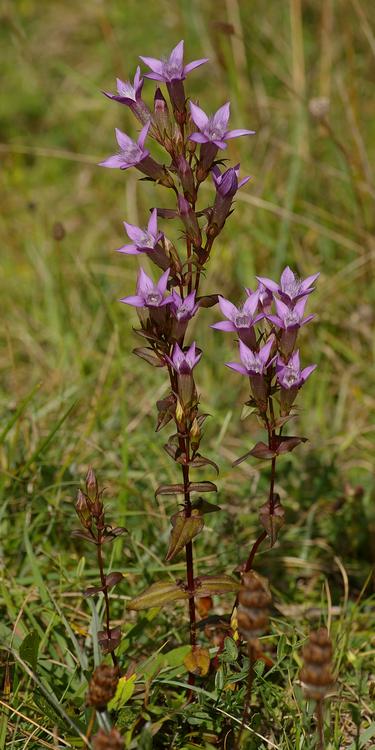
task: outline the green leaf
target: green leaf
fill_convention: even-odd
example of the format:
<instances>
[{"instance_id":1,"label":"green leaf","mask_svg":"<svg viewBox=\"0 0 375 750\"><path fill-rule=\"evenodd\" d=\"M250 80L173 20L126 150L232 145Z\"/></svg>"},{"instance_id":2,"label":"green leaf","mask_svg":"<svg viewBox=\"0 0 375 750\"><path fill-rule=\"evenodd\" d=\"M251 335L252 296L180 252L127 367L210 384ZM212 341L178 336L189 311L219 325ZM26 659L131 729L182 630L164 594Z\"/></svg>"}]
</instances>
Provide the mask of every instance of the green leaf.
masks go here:
<instances>
[{"instance_id":1,"label":"green leaf","mask_svg":"<svg viewBox=\"0 0 375 750\"><path fill-rule=\"evenodd\" d=\"M28 662L32 668L35 673L37 666L38 653L40 642L40 637L36 630L32 630L26 636L23 640L20 646L19 653L21 657L24 661Z\"/></svg>"},{"instance_id":2,"label":"green leaf","mask_svg":"<svg viewBox=\"0 0 375 750\"><path fill-rule=\"evenodd\" d=\"M128 605L129 609L137 611L154 607L159 607L165 604L179 600L185 600L189 598L188 592L184 589L183 585L172 581L165 581L163 582L157 582L153 584L147 589L133 599L131 601Z\"/></svg>"},{"instance_id":3,"label":"green leaf","mask_svg":"<svg viewBox=\"0 0 375 750\"><path fill-rule=\"evenodd\" d=\"M172 527L168 551L165 559L168 562L179 552L184 549L187 543L197 536L204 526L204 521L198 510L193 510L191 516L187 518L185 516L185 512L181 511L173 515L171 519Z\"/></svg>"},{"instance_id":4,"label":"green leaf","mask_svg":"<svg viewBox=\"0 0 375 750\"><path fill-rule=\"evenodd\" d=\"M236 592L240 589L240 583L229 576L224 574L223 575L205 576L201 576L195 580L196 584L195 596L198 598L215 594L222 594Z\"/></svg>"},{"instance_id":5,"label":"green leaf","mask_svg":"<svg viewBox=\"0 0 375 750\"><path fill-rule=\"evenodd\" d=\"M133 674L128 679L125 675L119 679L115 695L108 704L108 711L118 710L124 706L132 696L134 692L137 675Z\"/></svg>"}]
</instances>

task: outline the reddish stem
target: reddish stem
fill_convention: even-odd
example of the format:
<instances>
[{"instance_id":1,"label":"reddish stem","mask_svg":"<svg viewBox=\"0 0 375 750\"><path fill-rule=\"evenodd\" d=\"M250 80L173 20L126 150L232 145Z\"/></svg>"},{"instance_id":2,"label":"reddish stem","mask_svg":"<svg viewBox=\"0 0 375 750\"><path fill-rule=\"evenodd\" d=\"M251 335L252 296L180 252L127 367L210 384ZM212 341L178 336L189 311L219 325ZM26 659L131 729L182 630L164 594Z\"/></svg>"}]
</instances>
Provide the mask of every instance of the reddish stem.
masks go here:
<instances>
[{"instance_id":1,"label":"reddish stem","mask_svg":"<svg viewBox=\"0 0 375 750\"><path fill-rule=\"evenodd\" d=\"M108 589L106 583L106 578L104 572L103 560L102 553L102 529L98 527L97 553L97 557L100 576L105 603L105 610L106 626L107 636L110 643L111 638L110 619L110 606L109 602ZM112 650L111 652L111 656L114 666L117 666L117 660L116 656Z\"/></svg>"}]
</instances>

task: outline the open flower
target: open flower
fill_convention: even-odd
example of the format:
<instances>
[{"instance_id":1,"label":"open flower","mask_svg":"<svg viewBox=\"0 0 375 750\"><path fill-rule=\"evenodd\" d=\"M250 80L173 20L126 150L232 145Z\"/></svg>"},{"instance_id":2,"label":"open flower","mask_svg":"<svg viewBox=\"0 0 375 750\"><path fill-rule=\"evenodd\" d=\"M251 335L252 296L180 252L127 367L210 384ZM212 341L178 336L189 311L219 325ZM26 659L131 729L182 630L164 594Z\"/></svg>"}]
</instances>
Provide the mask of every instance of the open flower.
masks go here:
<instances>
[{"instance_id":1,"label":"open flower","mask_svg":"<svg viewBox=\"0 0 375 750\"><path fill-rule=\"evenodd\" d=\"M318 277L320 273L317 273L308 277L304 280L299 279L296 274L295 275L288 265L281 274L280 283L278 284L270 279L262 277L257 277L258 281L264 285L268 289L272 292L278 294L286 305L290 306L311 293L314 289L312 285Z\"/></svg>"},{"instance_id":2,"label":"open flower","mask_svg":"<svg viewBox=\"0 0 375 750\"><path fill-rule=\"evenodd\" d=\"M300 388L315 369L316 369L317 365L312 365L308 366L301 371L300 366L300 362L299 349L292 354L292 356L286 364L279 356L276 365L277 379L281 387L287 389L296 388Z\"/></svg>"},{"instance_id":3,"label":"open flower","mask_svg":"<svg viewBox=\"0 0 375 750\"><path fill-rule=\"evenodd\" d=\"M197 354L195 341L191 346L184 352L177 343L174 346L172 355L172 359L166 355L166 358L175 371L180 375L190 375L195 366L197 365L201 358L202 354L201 352Z\"/></svg>"},{"instance_id":4,"label":"open flower","mask_svg":"<svg viewBox=\"0 0 375 750\"><path fill-rule=\"evenodd\" d=\"M143 229L126 222L124 224L128 236L133 242L133 244L128 244L118 249L118 252L126 254L134 254L149 253L153 251L162 237L163 237L163 233L158 231L157 226L157 209L155 208L152 212L148 224L147 229Z\"/></svg>"},{"instance_id":5,"label":"open flower","mask_svg":"<svg viewBox=\"0 0 375 750\"><path fill-rule=\"evenodd\" d=\"M210 327L219 330L236 333L244 343L255 348L256 342L255 334L253 327L258 321L264 317L263 314L255 314L258 306L259 298L257 291L248 296L242 308L238 308L232 303L219 294L219 304L221 311L227 319L214 324Z\"/></svg>"},{"instance_id":6,"label":"open flower","mask_svg":"<svg viewBox=\"0 0 375 750\"><path fill-rule=\"evenodd\" d=\"M195 299L196 294L195 290L186 296L184 301L180 296L174 289L172 292L172 297L171 310L173 314L178 322L182 322L190 320L195 314L198 309L198 304L196 304Z\"/></svg>"},{"instance_id":7,"label":"open flower","mask_svg":"<svg viewBox=\"0 0 375 750\"><path fill-rule=\"evenodd\" d=\"M158 307L162 307L168 304L173 300L171 295L164 297L167 287L170 270L169 268L163 273L158 282L155 285L153 281L141 268L138 275L137 284L137 294L133 296L129 296L121 299L122 303L131 305L137 307L149 307L153 308Z\"/></svg>"},{"instance_id":8,"label":"open flower","mask_svg":"<svg viewBox=\"0 0 375 750\"><path fill-rule=\"evenodd\" d=\"M314 315L308 315L307 317L303 318L305 306L307 301L305 296L297 301L293 308L291 308L279 299L275 299L275 303L277 315L267 314L266 317L268 319L279 327L285 330L293 328L297 329L307 323L315 317Z\"/></svg>"},{"instance_id":9,"label":"open flower","mask_svg":"<svg viewBox=\"0 0 375 750\"><path fill-rule=\"evenodd\" d=\"M129 80L125 82L118 78L116 79L117 87L117 94L113 94L105 91L103 93L109 98L130 107L136 116L142 123L146 123L151 117L151 113L147 106L141 97L144 79L140 74L140 68L138 65L132 85Z\"/></svg>"},{"instance_id":10,"label":"open flower","mask_svg":"<svg viewBox=\"0 0 375 750\"><path fill-rule=\"evenodd\" d=\"M239 343L239 347L241 363L233 362L225 363L227 366L243 375L252 376L264 375L265 371L272 364L274 357L268 362L275 339L271 337L264 346L260 348L259 352L253 351L241 341Z\"/></svg>"},{"instance_id":11,"label":"open flower","mask_svg":"<svg viewBox=\"0 0 375 750\"><path fill-rule=\"evenodd\" d=\"M166 83L170 83L176 80L184 80L189 72L207 62L208 58L202 58L185 65L183 61L184 49L184 42L182 39L172 51L168 59L157 59L150 57L140 56L140 59L151 69L151 73L146 73L144 77Z\"/></svg>"},{"instance_id":12,"label":"open flower","mask_svg":"<svg viewBox=\"0 0 375 750\"><path fill-rule=\"evenodd\" d=\"M142 129L136 142L116 127L116 139L120 149L119 153L111 156L98 165L109 168L117 168L125 170L131 167L135 167L155 181L157 180L166 186L170 186L171 182L170 178L164 167L156 162L150 155L148 149L145 148L145 141L152 121L148 120Z\"/></svg>"},{"instance_id":13,"label":"open flower","mask_svg":"<svg viewBox=\"0 0 375 750\"><path fill-rule=\"evenodd\" d=\"M190 102L190 107L192 120L198 128L200 132L195 132L190 136L190 140L202 144L208 143L213 144L218 148L222 149L226 148L226 140L245 135L250 135L256 132L245 129L227 130L230 113L230 104L229 102L222 106L212 117L208 117L203 110L192 102Z\"/></svg>"}]
</instances>

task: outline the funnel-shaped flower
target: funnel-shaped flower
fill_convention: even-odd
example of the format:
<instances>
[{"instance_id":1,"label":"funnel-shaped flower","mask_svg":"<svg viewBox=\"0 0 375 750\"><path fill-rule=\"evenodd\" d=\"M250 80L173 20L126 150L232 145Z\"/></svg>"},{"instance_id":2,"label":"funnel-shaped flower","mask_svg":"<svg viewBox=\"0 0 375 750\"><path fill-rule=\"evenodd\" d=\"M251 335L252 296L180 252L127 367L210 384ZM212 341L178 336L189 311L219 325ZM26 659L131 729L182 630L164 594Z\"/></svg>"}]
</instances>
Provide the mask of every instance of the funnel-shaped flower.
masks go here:
<instances>
[{"instance_id":1,"label":"funnel-shaped flower","mask_svg":"<svg viewBox=\"0 0 375 750\"><path fill-rule=\"evenodd\" d=\"M132 85L129 80L125 82L118 78L116 79L117 87L117 94L113 94L105 91L103 93L109 98L130 107L136 116L142 123L146 123L151 118L151 113L147 106L141 97L144 79L140 76L140 68L138 65Z\"/></svg>"},{"instance_id":2,"label":"funnel-shaped flower","mask_svg":"<svg viewBox=\"0 0 375 750\"><path fill-rule=\"evenodd\" d=\"M149 121L143 128L138 138L137 142L133 141L130 137L117 128L115 129L116 139L120 149L119 153L111 156L99 164L99 166L114 168L127 169L133 166L137 166L149 155L149 151L144 146L150 125Z\"/></svg>"},{"instance_id":3,"label":"funnel-shaped flower","mask_svg":"<svg viewBox=\"0 0 375 750\"><path fill-rule=\"evenodd\" d=\"M180 296L174 289L172 292L172 297L171 310L177 321L181 322L190 320L195 314L198 309L198 304L196 304L195 299L196 294L195 290L186 296L184 300Z\"/></svg>"},{"instance_id":4,"label":"funnel-shaped flower","mask_svg":"<svg viewBox=\"0 0 375 750\"><path fill-rule=\"evenodd\" d=\"M134 243L126 245L118 249L118 252L126 254L134 254L149 253L153 251L164 234L158 231L157 226L157 209L155 208L152 212L148 224L147 229L142 229L126 222L124 224L128 236Z\"/></svg>"},{"instance_id":5,"label":"funnel-shaped flower","mask_svg":"<svg viewBox=\"0 0 375 750\"><path fill-rule=\"evenodd\" d=\"M222 149L226 148L226 140L245 135L250 135L256 132L244 129L227 130L230 113L230 104L229 102L222 106L212 117L208 117L204 111L192 102L190 102L190 107L192 120L198 128L200 132L195 132L190 136L190 140L202 144L208 143L213 144L218 148Z\"/></svg>"},{"instance_id":6,"label":"funnel-shaped flower","mask_svg":"<svg viewBox=\"0 0 375 750\"><path fill-rule=\"evenodd\" d=\"M304 280L299 279L296 274L295 275L288 265L281 274L280 283L278 284L270 279L262 277L257 277L259 282L272 292L279 294L284 303L290 307L291 306L300 299L305 297L314 290L313 285L314 281L318 278L319 273L317 273L308 277Z\"/></svg>"},{"instance_id":7,"label":"funnel-shaped flower","mask_svg":"<svg viewBox=\"0 0 375 750\"><path fill-rule=\"evenodd\" d=\"M241 340L255 349L256 341L255 334L253 327L258 321L264 317L263 314L256 315L256 311L258 306L259 296L257 291L248 296L242 308L238 308L228 300L219 295L219 304L221 311L227 320L213 324L211 327L218 330L237 333Z\"/></svg>"},{"instance_id":8,"label":"funnel-shaped flower","mask_svg":"<svg viewBox=\"0 0 375 750\"><path fill-rule=\"evenodd\" d=\"M189 375L200 360L202 355L201 352L197 354L195 342L184 352L176 342L173 349L172 358L166 356L166 358L175 371L180 375Z\"/></svg>"},{"instance_id":9,"label":"funnel-shaped flower","mask_svg":"<svg viewBox=\"0 0 375 750\"><path fill-rule=\"evenodd\" d=\"M172 82L176 80L184 80L189 72L207 62L208 58L203 58L184 65L183 59L184 53L184 42L182 39L172 51L168 59L157 59L150 57L140 56L140 59L151 69L152 73L146 73L144 77L166 83Z\"/></svg>"},{"instance_id":10,"label":"funnel-shaped flower","mask_svg":"<svg viewBox=\"0 0 375 750\"><path fill-rule=\"evenodd\" d=\"M285 389L300 388L315 369L316 369L317 365L312 365L308 366L301 371L300 364L299 349L292 354L292 355L288 362L286 363L279 357L276 364L277 379L281 387Z\"/></svg>"},{"instance_id":11,"label":"funnel-shaped flower","mask_svg":"<svg viewBox=\"0 0 375 750\"><path fill-rule=\"evenodd\" d=\"M316 316L310 315L303 319L304 310L307 300L306 296L297 301L293 308L291 308L279 299L275 299L275 303L277 315L266 315L267 319L274 323L279 327L285 330L293 328L297 329L311 320Z\"/></svg>"},{"instance_id":12,"label":"funnel-shaped flower","mask_svg":"<svg viewBox=\"0 0 375 750\"><path fill-rule=\"evenodd\" d=\"M159 280L155 285L152 279L141 268L138 275L137 284L137 294L133 296L129 296L121 299L120 302L137 307L161 307L168 304L173 300L171 295L164 297L167 287L170 270L169 268L163 273Z\"/></svg>"},{"instance_id":13,"label":"funnel-shaped flower","mask_svg":"<svg viewBox=\"0 0 375 750\"><path fill-rule=\"evenodd\" d=\"M253 351L241 341L239 343L240 356L242 364L235 362L225 363L227 366L241 374L248 376L263 375L268 367L272 364L274 358L268 362L275 339L271 337L264 346L260 348L259 352Z\"/></svg>"}]
</instances>

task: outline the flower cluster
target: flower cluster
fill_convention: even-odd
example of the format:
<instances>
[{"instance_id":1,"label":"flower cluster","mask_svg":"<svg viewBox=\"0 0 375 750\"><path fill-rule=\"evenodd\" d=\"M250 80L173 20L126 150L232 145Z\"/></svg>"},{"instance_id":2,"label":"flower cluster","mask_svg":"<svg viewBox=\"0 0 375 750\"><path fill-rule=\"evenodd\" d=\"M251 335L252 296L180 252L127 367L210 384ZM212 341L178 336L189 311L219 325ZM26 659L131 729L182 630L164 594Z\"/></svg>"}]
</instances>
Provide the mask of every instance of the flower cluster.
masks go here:
<instances>
[{"instance_id":1,"label":"flower cluster","mask_svg":"<svg viewBox=\"0 0 375 750\"><path fill-rule=\"evenodd\" d=\"M256 292L246 288L247 297L243 306L239 309L228 300L219 297L220 308L226 320L216 323L211 327L225 331L235 332L239 338L239 352L241 362L230 362L226 365L239 373L249 377L253 398L262 415L266 413L270 396L279 390L281 417L286 417L289 413L299 390L317 366L310 365L301 370L299 350L295 349L298 332L300 328L314 318L314 314L303 317L308 296L314 289L313 284L320 274L315 274L301 281L290 268L286 267L281 275L279 284L267 278L258 277L258 287ZM273 301L275 306L275 313L271 313ZM261 322L260 331L254 326Z\"/></svg>"}]
</instances>

